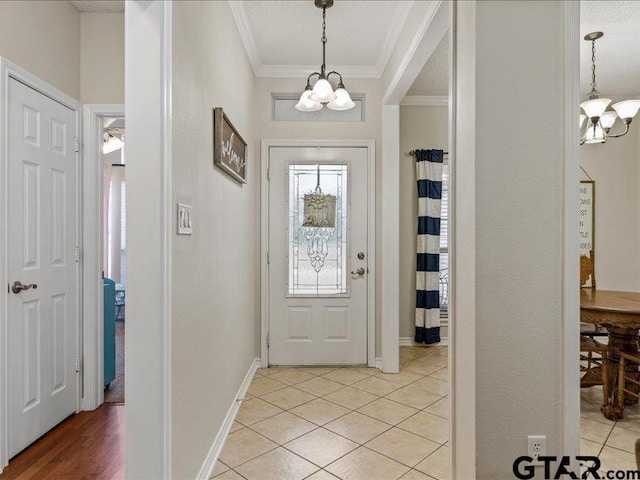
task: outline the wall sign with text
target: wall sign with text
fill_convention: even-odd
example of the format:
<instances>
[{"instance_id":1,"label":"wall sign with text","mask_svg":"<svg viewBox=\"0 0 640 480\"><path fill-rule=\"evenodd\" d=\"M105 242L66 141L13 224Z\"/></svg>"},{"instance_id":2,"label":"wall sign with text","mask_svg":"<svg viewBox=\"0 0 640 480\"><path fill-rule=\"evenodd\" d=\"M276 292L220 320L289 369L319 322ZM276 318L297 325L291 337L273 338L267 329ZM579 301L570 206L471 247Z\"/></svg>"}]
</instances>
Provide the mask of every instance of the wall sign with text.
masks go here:
<instances>
[{"instance_id":1,"label":"wall sign with text","mask_svg":"<svg viewBox=\"0 0 640 480\"><path fill-rule=\"evenodd\" d=\"M231 123L221 107L216 107L213 111L213 140L214 164L223 170L229 175L239 182L246 183L246 164L247 144Z\"/></svg>"},{"instance_id":2,"label":"wall sign with text","mask_svg":"<svg viewBox=\"0 0 640 480\"><path fill-rule=\"evenodd\" d=\"M595 206L594 199L594 181L581 181L579 189L579 251L580 255L590 256L592 251L594 251L594 212Z\"/></svg>"},{"instance_id":3,"label":"wall sign with text","mask_svg":"<svg viewBox=\"0 0 640 480\"><path fill-rule=\"evenodd\" d=\"M595 214L595 181L581 181L579 188L579 243L580 265L580 287L595 288L595 276L594 272L595 268Z\"/></svg>"}]
</instances>

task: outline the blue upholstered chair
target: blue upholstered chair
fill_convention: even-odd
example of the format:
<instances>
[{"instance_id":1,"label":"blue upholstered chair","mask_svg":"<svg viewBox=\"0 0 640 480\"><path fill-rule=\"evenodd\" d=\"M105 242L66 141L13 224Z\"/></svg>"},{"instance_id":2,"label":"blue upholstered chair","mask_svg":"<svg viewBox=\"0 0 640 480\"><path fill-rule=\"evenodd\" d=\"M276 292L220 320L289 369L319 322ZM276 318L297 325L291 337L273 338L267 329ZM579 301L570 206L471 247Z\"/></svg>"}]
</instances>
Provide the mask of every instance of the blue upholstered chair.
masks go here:
<instances>
[{"instance_id":1,"label":"blue upholstered chair","mask_svg":"<svg viewBox=\"0 0 640 480\"><path fill-rule=\"evenodd\" d=\"M115 322L116 318L115 309L116 300L115 295L115 282L108 278L103 278L104 294L104 383L106 388L115 378Z\"/></svg>"}]
</instances>

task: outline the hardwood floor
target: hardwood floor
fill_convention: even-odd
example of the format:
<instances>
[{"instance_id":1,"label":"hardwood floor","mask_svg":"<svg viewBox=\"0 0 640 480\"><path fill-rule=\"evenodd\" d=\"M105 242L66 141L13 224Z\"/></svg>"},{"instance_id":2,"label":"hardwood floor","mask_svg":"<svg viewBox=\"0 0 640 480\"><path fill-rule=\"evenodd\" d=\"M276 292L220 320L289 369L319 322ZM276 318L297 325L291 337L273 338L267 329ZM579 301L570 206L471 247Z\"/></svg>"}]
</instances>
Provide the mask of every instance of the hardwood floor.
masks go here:
<instances>
[{"instance_id":1,"label":"hardwood floor","mask_svg":"<svg viewBox=\"0 0 640 480\"><path fill-rule=\"evenodd\" d=\"M82 412L67 419L25 450L12 459L0 477L1 480L18 479L22 480L31 479L116 480L124 479L124 425L125 407L121 405L104 405L92 412Z\"/></svg>"}]
</instances>

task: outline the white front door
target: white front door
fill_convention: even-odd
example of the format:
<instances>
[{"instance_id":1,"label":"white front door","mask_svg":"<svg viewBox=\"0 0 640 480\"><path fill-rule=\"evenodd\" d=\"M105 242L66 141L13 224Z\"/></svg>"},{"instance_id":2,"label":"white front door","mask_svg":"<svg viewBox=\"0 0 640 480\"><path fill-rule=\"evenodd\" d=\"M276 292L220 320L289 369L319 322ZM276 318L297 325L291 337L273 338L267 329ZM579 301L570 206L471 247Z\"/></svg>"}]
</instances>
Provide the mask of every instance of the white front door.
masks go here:
<instances>
[{"instance_id":1,"label":"white front door","mask_svg":"<svg viewBox=\"0 0 640 480\"><path fill-rule=\"evenodd\" d=\"M75 255L77 232L77 161L74 146L76 131L76 112L11 78L8 87L8 256L7 260L9 284L8 289L8 443L9 457L13 456L65 418L76 411L78 402L78 375L76 371L77 339L77 267ZM21 291L18 282L29 288Z\"/></svg>"},{"instance_id":2,"label":"white front door","mask_svg":"<svg viewBox=\"0 0 640 480\"><path fill-rule=\"evenodd\" d=\"M273 365L354 365L367 363L367 293L369 253L367 249L368 231L368 152L366 148L306 147L271 147L269 153L269 363Z\"/></svg>"}]
</instances>

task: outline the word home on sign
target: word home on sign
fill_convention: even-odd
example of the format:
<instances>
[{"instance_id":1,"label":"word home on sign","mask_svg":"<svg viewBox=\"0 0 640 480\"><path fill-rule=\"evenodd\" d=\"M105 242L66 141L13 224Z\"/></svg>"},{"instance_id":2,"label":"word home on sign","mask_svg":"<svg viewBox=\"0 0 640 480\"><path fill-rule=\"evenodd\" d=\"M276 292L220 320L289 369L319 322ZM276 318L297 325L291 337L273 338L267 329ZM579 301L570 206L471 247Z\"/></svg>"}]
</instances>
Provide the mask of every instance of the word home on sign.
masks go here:
<instances>
[{"instance_id":1,"label":"word home on sign","mask_svg":"<svg viewBox=\"0 0 640 480\"><path fill-rule=\"evenodd\" d=\"M219 106L213 109L213 142L214 164L224 171L230 176L240 183L246 183L247 167L246 159L247 149L247 144L239 133L232 124L227 116Z\"/></svg>"}]
</instances>

